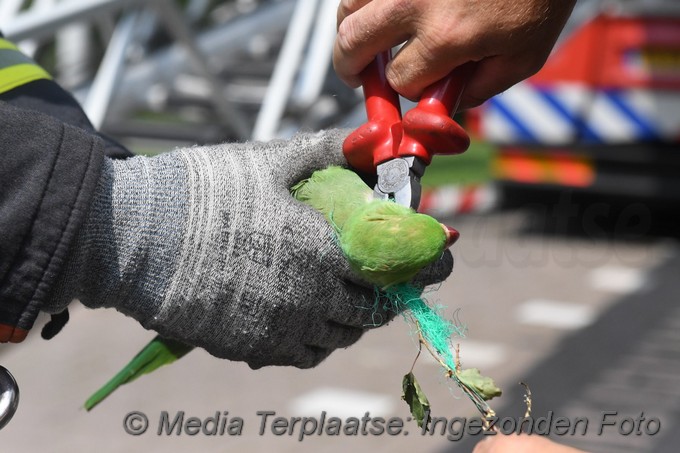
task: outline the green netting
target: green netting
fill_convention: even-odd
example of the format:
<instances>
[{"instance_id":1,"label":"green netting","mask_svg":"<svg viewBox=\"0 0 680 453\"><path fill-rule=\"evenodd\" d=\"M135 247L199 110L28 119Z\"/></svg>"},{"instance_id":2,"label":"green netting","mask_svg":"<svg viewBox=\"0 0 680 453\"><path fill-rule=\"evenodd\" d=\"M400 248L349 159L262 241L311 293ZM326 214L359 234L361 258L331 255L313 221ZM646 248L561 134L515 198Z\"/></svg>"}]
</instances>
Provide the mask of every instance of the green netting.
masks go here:
<instances>
[{"instance_id":1,"label":"green netting","mask_svg":"<svg viewBox=\"0 0 680 453\"><path fill-rule=\"evenodd\" d=\"M411 284L400 284L385 289L378 293L383 310L392 310L398 313L402 313L407 319L417 324L417 328L424 338L434 349L451 369L455 369L455 361L451 346L451 338L456 337L464 337L465 327L443 317L441 307L432 307L428 305L423 297L421 289Z\"/></svg>"},{"instance_id":2,"label":"green netting","mask_svg":"<svg viewBox=\"0 0 680 453\"><path fill-rule=\"evenodd\" d=\"M412 325L420 337L448 368L446 375L452 379L472 400L483 415L494 414L484 401L500 394L500 390L495 385L491 379L480 375L478 369L459 370L456 356L452 351L452 338L465 336L465 326L455 319L451 321L442 317L443 307L428 305L419 288L410 284L400 284L382 290L382 295L375 300L384 300L382 308L395 310L403 315Z\"/></svg>"}]
</instances>

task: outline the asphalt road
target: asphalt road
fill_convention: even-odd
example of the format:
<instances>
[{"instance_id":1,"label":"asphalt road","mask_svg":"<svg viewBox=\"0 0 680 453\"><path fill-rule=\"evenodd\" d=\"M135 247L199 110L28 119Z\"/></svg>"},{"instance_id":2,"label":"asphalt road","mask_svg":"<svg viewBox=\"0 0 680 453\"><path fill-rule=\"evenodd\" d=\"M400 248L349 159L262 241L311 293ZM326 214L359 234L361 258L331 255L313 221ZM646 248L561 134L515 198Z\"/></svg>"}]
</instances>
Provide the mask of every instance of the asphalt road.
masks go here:
<instances>
[{"instance_id":1,"label":"asphalt road","mask_svg":"<svg viewBox=\"0 0 680 453\"><path fill-rule=\"evenodd\" d=\"M627 202L615 210L600 200L575 198L567 194L555 200L537 200L531 208L514 208L478 216L470 215L445 220L461 231L461 239L454 247L456 266L453 276L427 297L431 303L444 306L444 312L467 326L466 337L459 340L463 367L478 367L505 389L505 395L491 403L501 417L520 417L525 412L519 380L529 383L533 393L533 414L538 417L550 412L571 419L587 417L591 423L585 435L557 436L557 440L594 451L677 451L680 402L680 307L675 305L680 287L680 251L666 212ZM447 432L421 435L401 398L401 377L409 370L418 348L410 328L402 318L369 333L351 348L337 352L314 370L271 368L253 371L243 364L217 360L200 350L119 390L89 414L82 409L82 402L154 336L131 320L111 310L89 310L74 305L70 322L56 338L46 343L35 332L22 346L0 346L0 363L11 370L21 386L21 403L14 420L0 432L2 451L98 452L143 451L151 452L298 451L344 452L348 451L470 451L476 439L448 440ZM293 426L293 435L272 433L272 418L313 417L319 422L323 411L347 423L347 417L402 417L405 426L395 435L312 434L299 441L300 425ZM434 360L422 355L413 370L430 400L434 417L474 417L476 409L443 375ZM661 427L656 435L620 435L616 425L597 436L597 424L604 411L618 411L616 424L629 415L658 419ZM126 415L134 411L143 413L150 423L143 434L131 435L123 428ZM165 410L170 423L183 412L185 431L157 434ZM192 433L192 416L203 422L208 433L217 427L218 434ZM242 417L241 435L228 435L229 427L236 431Z\"/></svg>"}]
</instances>

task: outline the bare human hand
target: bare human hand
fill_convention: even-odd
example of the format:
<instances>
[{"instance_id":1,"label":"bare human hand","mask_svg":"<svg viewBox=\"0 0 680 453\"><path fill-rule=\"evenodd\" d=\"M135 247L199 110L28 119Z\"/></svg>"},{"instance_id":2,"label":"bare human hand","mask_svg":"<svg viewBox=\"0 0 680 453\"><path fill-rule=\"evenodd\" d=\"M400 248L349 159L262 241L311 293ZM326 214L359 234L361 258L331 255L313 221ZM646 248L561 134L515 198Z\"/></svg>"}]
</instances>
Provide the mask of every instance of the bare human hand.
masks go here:
<instances>
[{"instance_id":1,"label":"bare human hand","mask_svg":"<svg viewBox=\"0 0 680 453\"><path fill-rule=\"evenodd\" d=\"M425 87L443 78L455 68L469 61L478 61L477 67L469 82L461 103L461 108L473 107L537 72L545 62L573 8L574 0L341 0L337 14L338 29L333 58L335 70L341 79L354 88L361 84L359 73L380 52L405 43L387 68L387 77L392 87L403 96L416 101Z\"/></svg>"},{"instance_id":2,"label":"bare human hand","mask_svg":"<svg viewBox=\"0 0 680 453\"><path fill-rule=\"evenodd\" d=\"M558 444L542 436L521 434L519 435L499 435L490 436L479 442L475 447L472 453L586 453L582 451L571 447Z\"/></svg>"}]
</instances>

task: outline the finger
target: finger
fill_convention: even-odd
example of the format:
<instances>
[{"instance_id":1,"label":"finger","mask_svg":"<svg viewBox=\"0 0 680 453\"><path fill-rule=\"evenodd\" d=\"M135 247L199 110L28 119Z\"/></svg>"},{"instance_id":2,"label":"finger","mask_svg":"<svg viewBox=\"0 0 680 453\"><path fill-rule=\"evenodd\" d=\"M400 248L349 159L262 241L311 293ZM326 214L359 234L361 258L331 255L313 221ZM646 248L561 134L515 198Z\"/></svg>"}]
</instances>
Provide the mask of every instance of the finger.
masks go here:
<instances>
[{"instance_id":1,"label":"finger","mask_svg":"<svg viewBox=\"0 0 680 453\"><path fill-rule=\"evenodd\" d=\"M440 283L447 279L452 272L454 263L453 256L449 250L445 250L441 258L423 269L417 274L413 281L413 284L419 287L423 288L430 285Z\"/></svg>"},{"instance_id":2,"label":"finger","mask_svg":"<svg viewBox=\"0 0 680 453\"><path fill-rule=\"evenodd\" d=\"M344 256L336 267L336 276L341 277L337 283L342 286L336 290L336 294L345 294L344 300L334 302L328 317L338 323L362 329L369 329L379 327L387 324L398 314L399 308L373 285L362 280L352 271Z\"/></svg>"},{"instance_id":3,"label":"finger","mask_svg":"<svg viewBox=\"0 0 680 453\"><path fill-rule=\"evenodd\" d=\"M302 369L307 369L312 368L318 365L333 352L329 349L312 346L303 345L301 351L302 351L296 359L290 361L290 365Z\"/></svg>"},{"instance_id":4,"label":"finger","mask_svg":"<svg viewBox=\"0 0 680 453\"><path fill-rule=\"evenodd\" d=\"M309 343L302 345L297 354L290 358L286 359L287 363L299 368L305 369L315 367L325 359L335 350L339 348L345 348L353 344L361 338L363 330L335 324L333 323L325 323L325 325L314 326L314 336Z\"/></svg>"},{"instance_id":5,"label":"finger","mask_svg":"<svg viewBox=\"0 0 680 453\"><path fill-rule=\"evenodd\" d=\"M364 330L383 326L390 322L398 313L400 307L396 307L394 301L388 299L385 294L381 293L374 288L369 289L346 282L343 290L348 296L344 301L335 301L328 315L330 319L339 324L345 325Z\"/></svg>"},{"instance_id":6,"label":"finger","mask_svg":"<svg viewBox=\"0 0 680 453\"><path fill-rule=\"evenodd\" d=\"M280 351L274 355L260 355L247 358L246 362L251 369L256 370L266 366L291 366L303 369L311 368L317 365L330 355L332 350L325 348L300 344L299 347L282 352Z\"/></svg>"},{"instance_id":7,"label":"finger","mask_svg":"<svg viewBox=\"0 0 680 453\"><path fill-rule=\"evenodd\" d=\"M477 106L494 96L506 90L517 83L534 74L541 68L543 62L540 57L533 60L522 60L514 56L496 56L483 59L477 63L475 70L469 80L462 97L460 105L461 110Z\"/></svg>"},{"instance_id":8,"label":"finger","mask_svg":"<svg viewBox=\"0 0 680 453\"><path fill-rule=\"evenodd\" d=\"M391 87L403 96L413 100L418 100L423 90L430 85L444 78L455 68L474 59L469 47L465 47L461 45L456 45L452 42L442 43L433 40L437 38L431 34L419 33L411 38L399 51L387 68L386 75Z\"/></svg>"},{"instance_id":9,"label":"finger","mask_svg":"<svg viewBox=\"0 0 680 453\"><path fill-rule=\"evenodd\" d=\"M341 0L338 6L337 13L337 27L339 27L343 20L348 16L352 14L362 8L372 0Z\"/></svg>"},{"instance_id":10,"label":"finger","mask_svg":"<svg viewBox=\"0 0 680 453\"><path fill-rule=\"evenodd\" d=\"M379 53L389 49L403 42L415 32L413 16L416 12L412 10L411 2L401 2L397 0L390 0L378 2L370 2L361 9L346 17L339 26L333 53L333 62L336 73L344 81L351 86L356 87L361 84L359 74L375 57Z\"/></svg>"},{"instance_id":11,"label":"finger","mask_svg":"<svg viewBox=\"0 0 680 453\"><path fill-rule=\"evenodd\" d=\"M255 345L261 351L252 353L245 359L253 370L266 366L293 366L299 368L311 368L319 364L335 350L339 348L345 348L357 342L365 330L329 321L323 321L323 313L316 313L314 317L310 318L309 322L301 324L299 329L291 331L284 328L269 340ZM288 335L289 346L282 348L278 342L274 342L275 338L282 338L281 335Z\"/></svg>"},{"instance_id":12,"label":"finger","mask_svg":"<svg viewBox=\"0 0 680 453\"><path fill-rule=\"evenodd\" d=\"M309 347L319 348L331 351L340 348L345 348L353 344L360 339L364 330L357 328L337 323L333 321L328 321L314 327L314 336L304 344Z\"/></svg>"}]
</instances>

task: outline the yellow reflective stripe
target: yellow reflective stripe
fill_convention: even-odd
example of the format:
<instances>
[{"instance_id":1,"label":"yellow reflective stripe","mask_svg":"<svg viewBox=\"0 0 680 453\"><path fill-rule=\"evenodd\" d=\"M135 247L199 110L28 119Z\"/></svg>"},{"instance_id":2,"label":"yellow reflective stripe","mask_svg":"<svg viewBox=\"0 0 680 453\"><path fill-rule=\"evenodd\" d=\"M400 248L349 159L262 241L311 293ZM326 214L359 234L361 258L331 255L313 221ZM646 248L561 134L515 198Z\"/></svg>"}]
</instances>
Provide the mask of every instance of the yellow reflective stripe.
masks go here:
<instances>
[{"instance_id":1,"label":"yellow reflective stripe","mask_svg":"<svg viewBox=\"0 0 680 453\"><path fill-rule=\"evenodd\" d=\"M32 64L19 64L14 66L8 67L0 70L0 93L6 92L17 87L36 80L43 79L51 79L51 76L43 69L39 66Z\"/></svg>"},{"instance_id":2,"label":"yellow reflective stripe","mask_svg":"<svg viewBox=\"0 0 680 453\"><path fill-rule=\"evenodd\" d=\"M0 37L0 56L5 53L5 57L0 58L0 93L3 93L22 85L40 79L51 79L51 76L43 69L26 56L11 42Z\"/></svg>"},{"instance_id":3,"label":"yellow reflective stripe","mask_svg":"<svg viewBox=\"0 0 680 453\"><path fill-rule=\"evenodd\" d=\"M18 50L18 48L12 42L5 40L7 39L0 38L0 49L9 49Z\"/></svg>"}]
</instances>

